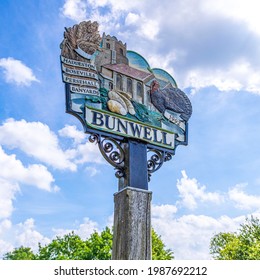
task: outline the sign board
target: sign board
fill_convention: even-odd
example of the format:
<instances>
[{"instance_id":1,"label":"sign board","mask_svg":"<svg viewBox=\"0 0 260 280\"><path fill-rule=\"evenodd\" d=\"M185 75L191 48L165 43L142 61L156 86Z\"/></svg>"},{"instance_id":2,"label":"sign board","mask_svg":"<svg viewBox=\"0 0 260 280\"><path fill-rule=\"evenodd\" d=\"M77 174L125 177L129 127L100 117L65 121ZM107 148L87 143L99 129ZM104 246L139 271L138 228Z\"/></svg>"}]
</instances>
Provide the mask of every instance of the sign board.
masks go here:
<instances>
[{"instance_id":1,"label":"sign board","mask_svg":"<svg viewBox=\"0 0 260 280\"><path fill-rule=\"evenodd\" d=\"M192 106L186 94L179 89L173 77L165 71L159 68L151 68L145 58L133 51L127 50L127 45L113 36L104 34L100 36L97 22L86 21L69 28L65 28L64 39L61 44L61 68L63 81L66 85L66 106L67 112L73 114L81 120L86 132L92 133L96 131L101 135L123 138L137 139L152 147L159 147L174 152L175 147L180 144L187 145L187 137L188 121L192 111Z\"/></svg>"}]
</instances>

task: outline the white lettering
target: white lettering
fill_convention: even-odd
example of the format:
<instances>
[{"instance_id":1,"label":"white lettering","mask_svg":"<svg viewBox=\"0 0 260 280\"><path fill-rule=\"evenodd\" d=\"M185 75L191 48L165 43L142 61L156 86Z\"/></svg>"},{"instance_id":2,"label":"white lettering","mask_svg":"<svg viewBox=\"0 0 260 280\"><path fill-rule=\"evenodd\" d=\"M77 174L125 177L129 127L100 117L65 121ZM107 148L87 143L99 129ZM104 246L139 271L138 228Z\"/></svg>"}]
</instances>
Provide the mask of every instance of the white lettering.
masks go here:
<instances>
[{"instance_id":1,"label":"white lettering","mask_svg":"<svg viewBox=\"0 0 260 280\"><path fill-rule=\"evenodd\" d=\"M81 67L90 69L95 70L96 70L95 64L94 66L93 64L80 61L78 61L66 58L66 57L61 56L61 61L64 63L68 65Z\"/></svg>"},{"instance_id":2,"label":"white lettering","mask_svg":"<svg viewBox=\"0 0 260 280\"><path fill-rule=\"evenodd\" d=\"M65 83L76 84L85 86L89 86L97 88L99 88L99 83L95 81L83 79L70 77L63 73L63 80Z\"/></svg>"},{"instance_id":3,"label":"white lettering","mask_svg":"<svg viewBox=\"0 0 260 280\"><path fill-rule=\"evenodd\" d=\"M95 89L87 87L82 87L78 86L70 85L70 91L74 93L86 94L95 95L99 95L99 91Z\"/></svg>"},{"instance_id":4,"label":"white lettering","mask_svg":"<svg viewBox=\"0 0 260 280\"><path fill-rule=\"evenodd\" d=\"M64 66L64 64L62 64L62 68L63 72L67 73L68 74L77 76L90 78L98 80L98 75L92 72L80 70L79 69L75 69L69 68Z\"/></svg>"},{"instance_id":5,"label":"white lettering","mask_svg":"<svg viewBox=\"0 0 260 280\"><path fill-rule=\"evenodd\" d=\"M184 131L185 131L185 123L179 119L176 118L171 114L167 111L165 111L164 116L171 122L179 127Z\"/></svg>"}]
</instances>

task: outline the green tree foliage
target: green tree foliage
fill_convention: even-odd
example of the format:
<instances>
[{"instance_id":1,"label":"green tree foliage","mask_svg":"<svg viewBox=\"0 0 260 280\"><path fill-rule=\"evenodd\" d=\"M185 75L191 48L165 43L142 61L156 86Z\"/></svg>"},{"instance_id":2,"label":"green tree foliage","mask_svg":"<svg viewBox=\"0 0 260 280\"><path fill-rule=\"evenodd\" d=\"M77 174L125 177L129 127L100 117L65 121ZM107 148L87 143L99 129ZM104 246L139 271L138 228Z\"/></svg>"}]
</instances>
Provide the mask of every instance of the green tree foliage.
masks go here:
<instances>
[{"instance_id":1,"label":"green tree foliage","mask_svg":"<svg viewBox=\"0 0 260 280\"><path fill-rule=\"evenodd\" d=\"M110 229L108 227L100 233L94 232L87 240L83 240L77 235L73 232L65 235L62 237L56 237L52 242L47 245L43 246L39 244L38 252L34 254L30 248L22 247L15 249L11 252L7 253L4 257L4 259L9 260L75 260L107 260L111 259L112 245L113 235ZM152 231L152 258L156 260L169 260L174 258L171 250L165 248L160 236L157 235L153 229Z\"/></svg>"},{"instance_id":2,"label":"green tree foliage","mask_svg":"<svg viewBox=\"0 0 260 280\"><path fill-rule=\"evenodd\" d=\"M57 237L49 244L45 246L41 246L39 243L39 251L37 257L37 259L44 260L67 260L72 259L76 260L87 259L88 254L90 250L89 250L87 242L82 241L80 237L72 232L72 233L66 235L62 237Z\"/></svg>"},{"instance_id":3,"label":"green tree foliage","mask_svg":"<svg viewBox=\"0 0 260 280\"><path fill-rule=\"evenodd\" d=\"M251 218L247 218L245 223L241 225L237 233L221 233L217 234L211 239L210 246L210 252L214 259L219 260L260 260L260 219L252 217Z\"/></svg>"},{"instance_id":4,"label":"green tree foliage","mask_svg":"<svg viewBox=\"0 0 260 280\"><path fill-rule=\"evenodd\" d=\"M107 260L111 258L112 238L111 229L107 228L99 234L95 231L90 237L90 238L84 241L77 235L73 232L62 237L57 237L49 244L43 247L39 244L39 252L36 258L42 260L103 260Z\"/></svg>"},{"instance_id":5,"label":"green tree foliage","mask_svg":"<svg viewBox=\"0 0 260 280\"><path fill-rule=\"evenodd\" d=\"M35 260L36 258L35 254L32 252L31 248L25 247L21 246L23 247L18 248L13 251L8 253L5 255L4 259L13 260Z\"/></svg>"},{"instance_id":6,"label":"green tree foliage","mask_svg":"<svg viewBox=\"0 0 260 280\"><path fill-rule=\"evenodd\" d=\"M161 239L161 238L152 228L152 259L155 260L169 260L174 259L174 256L173 251L170 250L165 248L165 245Z\"/></svg>"}]
</instances>

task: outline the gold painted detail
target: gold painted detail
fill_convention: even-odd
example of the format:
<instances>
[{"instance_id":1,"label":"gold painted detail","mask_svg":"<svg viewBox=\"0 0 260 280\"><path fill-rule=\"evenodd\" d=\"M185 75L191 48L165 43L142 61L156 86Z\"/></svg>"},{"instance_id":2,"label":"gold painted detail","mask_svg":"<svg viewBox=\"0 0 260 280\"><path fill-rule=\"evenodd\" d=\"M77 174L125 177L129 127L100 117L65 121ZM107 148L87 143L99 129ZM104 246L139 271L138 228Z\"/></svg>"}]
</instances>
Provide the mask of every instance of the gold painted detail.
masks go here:
<instances>
[{"instance_id":1,"label":"gold painted detail","mask_svg":"<svg viewBox=\"0 0 260 280\"><path fill-rule=\"evenodd\" d=\"M129 95L121 93L118 91L112 90L114 91L110 91L108 94L109 99L107 103L108 109L112 112L122 115L127 115L125 114L130 113L131 115L135 115L136 113L133 105L130 99L132 98Z\"/></svg>"}]
</instances>

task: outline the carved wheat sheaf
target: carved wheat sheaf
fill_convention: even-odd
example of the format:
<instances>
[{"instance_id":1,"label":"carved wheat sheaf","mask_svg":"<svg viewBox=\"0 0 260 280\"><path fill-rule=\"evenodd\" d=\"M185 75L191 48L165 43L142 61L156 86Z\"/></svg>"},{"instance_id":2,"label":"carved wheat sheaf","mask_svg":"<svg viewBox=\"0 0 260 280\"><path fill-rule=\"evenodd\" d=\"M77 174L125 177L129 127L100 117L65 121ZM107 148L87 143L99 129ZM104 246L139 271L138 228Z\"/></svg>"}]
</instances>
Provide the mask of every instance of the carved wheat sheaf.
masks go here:
<instances>
[{"instance_id":1,"label":"carved wheat sheaf","mask_svg":"<svg viewBox=\"0 0 260 280\"><path fill-rule=\"evenodd\" d=\"M91 55L95 53L95 51L99 49L100 41L101 43L101 38L98 31L98 22L85 21L73 26L69 28L65 28L64 39L60 46L62 50L62 56L72 59L84 61L86 57L82 57L79 53L85 53Z\"/></svg>"}]
</instances>

